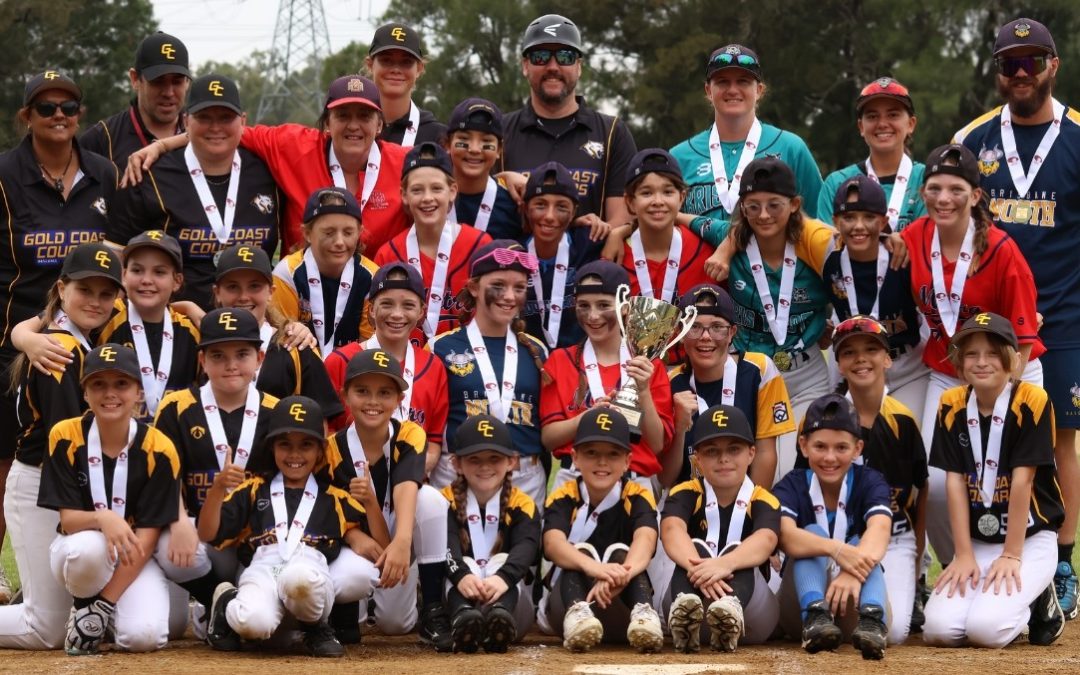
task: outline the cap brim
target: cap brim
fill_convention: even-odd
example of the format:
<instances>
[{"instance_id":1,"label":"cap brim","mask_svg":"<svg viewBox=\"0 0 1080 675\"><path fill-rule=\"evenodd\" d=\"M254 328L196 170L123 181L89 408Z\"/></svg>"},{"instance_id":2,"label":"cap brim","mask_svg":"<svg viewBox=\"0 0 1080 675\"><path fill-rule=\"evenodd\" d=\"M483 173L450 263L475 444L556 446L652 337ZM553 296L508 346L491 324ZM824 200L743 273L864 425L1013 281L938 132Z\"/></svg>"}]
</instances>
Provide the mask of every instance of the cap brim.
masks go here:
<instances>
[{"instance_id":1,"label":"cap brim","mask_svg":"<svg viewBox=\"0 0 1080 675\"><path fill-rule=\"evenodd\" d=\"M234 112L239 115L244 114L244 111L238 106L232 103L224 101L202 101L190 106L185 110L190 114L193 114L209 108L216 107L225 108Z\"/></svg>"},{"instance_id":2,"label":"cap brim","mask_svg":"<svg viewBox=\"0 0 1080 675\"><path fill-rule=\"evenodd\" d=\"M755 445L755 439L743 434L731 432L725 432L717 431L705 435L699 439L694 439L691 447L695 448L705 442L717 438L734 438L745 442L751 445Z\"/></svg>"},{"instance_id":3,"label":"cap brim","mask_svg":"<svg viewBox=\"0 0 1080 675\"><path fill-rule=\"evenodd\" d=\"M1019 43L1015 44L1010 44L997 49L993 52L993 56L996 57L1012 49L1026 48L1030 48L1032 47L1044 50L1049 55L1056 56L1056 50L1048 45L1029 43Z\"/></svg>"},{"instance_id":4,"label":"cap brim","mask_svg":"<svg viewBox=\"0 0 1080 675\"><path fill-rule=\"evenodd\" d=\"M180 74L190 79L191 75L187 67L177 64L164 64L147 67L137 74L145 80L154 80L164 75L173 74Z\"/></svg>"},{"instance_id":5,"label":"cap brim","mask_svg":"<svg viewBox=\"0 0 1080 675\"><path fill-rule=\"evenodd\" d=\"M150 248L158 250L164 253L176 264L178 271L182 270L182 257L178 255L175 251L171 251L160 243L152 241L145 241L134 244L130 244L124 247L121 256L125 265L131 254L140 249L146 248Z\"/></svg>"},{"instance_id":6,"label":"cap brim","mask_svg":"<svg viewBox=\"0 0 1080 675\"><path fill-rule=\"evenodd\" d=\"M490 443L481 443L453 449L453 454L457 456L466 456L489 450L511 457L516 454L514 449Z\"/></svg>"},{"instance_id":7,"label":"cap brim","mask_svg":"<svg viewBox=\"0 0 1080 675\"><path fill-rule=\"evenodd\" d=\"M86 270L82 271L77 271L66 275L70 279L77 280L98 277L107 279L122 287L122 283L114 276L105 273L92 270Z\"/></svg>"},{"instance_id":8,"label":"cap brim","mask_svg":"<svg viewBox=\"0 0 1080 675\"><path fill-rule=\"evenodd\" d=\"M369 370L353 373L346 373L346 378L342 386L346 387L353 380L363 375L372 374L379 375L391 379L398 385L399 389L403 392L409 389L409 385L402 377L380 369L378 370Z\"/></svg>"},{"instance_id":9,"label":"cap brim","mask_svg":"<svg viewBox=\"0 0 1080 675\"><path fill-rule=\"evenodd\" d=\"M89 378L97 374L108 372L116 372L126 376L141 385L141 376L137 373L134 374L120 367L111 366L84 371L80 378L80 384L84 384Z\"/></svg>"},{"instance_id":10,"label":"cap brim","mask_svg":"<svg viewBox=\"0 0 1080 675\"><path fill-rule=\"evenodd\" d=\"M368 99L360 97L348 97L335 100L326 105L326 110L329 110L349 104L359 104L382 113L381 107L372 101Z\"/></svg>"},{"instance_id":11,"label":"cap brim","mask_svg":"<svg viewBox=\"0 0 1080 675\"><path fill-rule=\"evenodd\" d=\"M890 99L900 102L908 110L910 114L914 114L914 106L910 96L905 96L897 94L887 93L875 93L858 99L856 103L856 110L860 111L870 102L877 99Z\"/></svg>"},{"instance_id":12,"label":"cap brim","mask_svg":"<svg viewBox=\"0 0 1080 675\"><path fill-rule=\"evenodd\" d=\"M590 435L580 438L575 438L573 444L575 447L578 445L590 442L601 442L610 444L627 452L631 452L631 446L624 444L610 435Z\"/></svg>"},{"instance_id":13,"label":"cap brim","mask_svg":"<svg viewBox=\"0 0 1080 675\"><path fill-rule=\"evenodd\" d=\"M197 347L199 349L216 344L231 342L242 342L261 346L262 342L260 338L226 337L221 337L217 338L213 338L200 340Z\"/></svg>"},{"instance_id":14,"label":"cap brim","mask_svg":"<svg viewBox=\"0 0 1080 675\"><path fill-rule=\"evenodd\" d=\"M950 340L950 344L957 344L959 340L971 335L978 333L983 333L995 336L1006 342L1015 349L1019 349L1018 341L1014 340L1000 332L979 326L972 326L974 327L963 328L957 331Z\"/></svg>"},{"instance_id":15,"label":"cap brim","mask_svg":"<svg viewBox=\"0 0 1080 675\"><path fill-rule=\"evenodd\" d=\"M750 73L759 82L763 80L760 68L754 68L734 63L730 64L726 64L720 67L707 69L706 76L706 81L710 80L715 74L724 70L733 69L738 69Z\"/></svg>"},{"instance_id":16,"label":"cap brim","mask_svg":"<svg viewBox=\"0 0 1080 675\"><path fill-rule=\"evenodd\" d=\"M285 434L295 432L326 442L326 437L322 433L318 433L311 429L303 427L293 426L285 426L272 429L267 432L266 438L269 439Z\"/></svg>"},{"instance_id":17,"label":"cap brim","mask_svg":"<svg viewBox=\"0 0 1080 675\"><path fill-rule=\"evenodd\" d=\"M887 336L883 334L877 333L863 332L858 331L846 333L832 342L832 348L834 352L839 349L842 344L852 338L859 336L868 337L874 339L887 349L891 348L890 347Z\"/></svg>"},{"instance_id":18,"label":"cap brim","mask_svg":"<svg viewBox=\"0 0 1080 675\"><path fill-rule=\"evenodd\" d=\"M374 56L389 51L401 51L406 53L418 60L423 60L423 55L411 49L397 45L383 45L369 51L368 56Z\"/></svg>"}]
</instances>

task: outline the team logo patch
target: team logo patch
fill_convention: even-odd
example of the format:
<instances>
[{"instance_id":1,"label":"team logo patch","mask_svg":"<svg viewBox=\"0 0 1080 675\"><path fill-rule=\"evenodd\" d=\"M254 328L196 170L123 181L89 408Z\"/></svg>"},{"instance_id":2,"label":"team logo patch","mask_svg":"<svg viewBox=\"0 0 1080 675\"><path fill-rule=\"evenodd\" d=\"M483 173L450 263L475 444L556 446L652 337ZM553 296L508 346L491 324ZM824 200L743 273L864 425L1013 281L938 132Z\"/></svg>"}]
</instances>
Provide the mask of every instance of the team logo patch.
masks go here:
<instances>
[{"instance_id":1,"label":"team logo patch","mask_svg":"<svg viewBox=\"0 0 1080 675\"><path fill-rule=\"evenodd\" d=\"M475 369L475 356L468 350L461 354L451 351L445 358L448 370L455 375L463 377L472 373Z\"/></svg>"},{"instance_id":2,"label":"team logo patch","mask_svg":"<svg viewBox=\"0 0 1080 675\"><path fill-rule=\"evenodd\" d=\"M275 205L274 199L270 195L258 194L252 199L251 203L259 212L265 215L269 215L274 211Z\"/></svg>"},{"instance_id":3,"label":"team logo patch","mask_svg":"<svg viewBox=\"0 0 1080 675\"><path fill-rule=\"evenodd\" d=\"M787 404L781 401L774 404L772 410L773 419L775 424L779 424L789 420L789 413Z\"/></svg>"},{"instance_id":4,"label":"team logo patch","mask_svg":"<svg viewBox=\"0 0 1080 675\"><path fill-rule=\"evenodd\" d=\"M1018 22L1014 27L1014 35L1018 38L1025 38L1029 36L1031 28L1030 24L1023 22Z\"/></svg>"},{"instance_id":5,"label":"team logo patch","mask_svg":"<svg viewBox=\"0 0 1080 675\"><path fill-rule=\"evenodd\" d=\"M103 197L99 197L91 204L91 208L96 211L102 216L107 216L107 205L106 201Z\"/></svg>"},{"instance_id":6,"label":"team logo patch","mask_svg":"<svg viewBox=\"0 0 1080 675\"><path fill-rule=\"evenodd\" d=\"M1075 383L1070 389L1071 401L1075 408L1080 409L1080 384Z\"/></svg>"},{"instance_id":7,"label":"team logo patch","mask_svg":"<svg viewBox=\"0 0 1080 675\"><path fill-rule=\"evenodd\" d=\"M581 146L581 150L590 157L594 159L602 159L604 155L604 144L598 141L588 141Z\"/></svg>"},{"instance_id":8,"label":"team logo patch","mask_svg":"<svg viewBox=\"0 0 1080 675\"><path fill-rule=\"evenodd\" d=\"M808 289L806 288L794 288L792 292L792 302L809 302ZM781 303L783 303L783 299L781 298Z\"/></svg>"},{"instance_id":9,"label":"team logo patch","mask_svg":"<svg viewBox=\"0 0 1080 675\"><path fill-rule=\"evenodd\" d=\"M709 162L704 162L699 165L696 170L696 176L707 176L711 174L712 170L711 163Z\"/></svg>"},{"instance_id":10,"label":"team logo patch","mask_svg":"<svg viewBox=\"0 0 1080 675\"><path fill-rule=\"evenodd\" d=\"M1004 156L1003 150L998 146L989 149L984 146L980 151L978 155L978 164L980 172L983 176L990 176L994 174L1000 166L1000 161Z\"/></svg>"},{"instance_id":11,"label":"team logo patch","mask_svg":"<svg viewBox=\"0 0 1080 675\"><path fill-rule=\"evenodd\" d=\"M201 426L195 426L190 429L191 436L197 440L203 438L206 432L205 428Z\"/></svg>"}]
</instances>

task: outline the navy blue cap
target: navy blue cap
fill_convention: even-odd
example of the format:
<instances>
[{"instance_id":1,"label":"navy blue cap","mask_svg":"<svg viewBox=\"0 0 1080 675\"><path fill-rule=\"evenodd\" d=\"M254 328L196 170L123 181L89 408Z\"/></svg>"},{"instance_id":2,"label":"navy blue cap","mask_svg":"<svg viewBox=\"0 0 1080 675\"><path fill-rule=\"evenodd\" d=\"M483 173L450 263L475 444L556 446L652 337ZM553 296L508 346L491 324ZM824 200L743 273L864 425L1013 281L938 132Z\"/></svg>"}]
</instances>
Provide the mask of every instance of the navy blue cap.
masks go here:
<instances>
[{"instance_id":1,"label":"navy blue cap","mask_svg":"<svg viewBox=\"0 0 1080 675\"><path fill-rule=\"evenodd\" d=\"M822 396L811 403L804 417L800 433L807 436L814 431L822 429L829 429L849 432L857 438L861 438L861 426L858 413L852 402L842 395L833 393Z\"/></svg>"},{"instance_id":2,"label":"navy blue cap","mask_svg":"<svg viewBox=\"0 0 1080 675\"><path fill-rule=\"evenodd\" d=\"M319 216L329 214L344 214L362 220L361 208L354 195L347 189L336 187L325 187L315 191L309 196L303 213L302 222L309 223Z\"/></svg>"},{"instance_id":3,"label":"navy blue cap","mask_svg":"<svg viewBox=\"0 0 1080 675\"><path fill-rule=\"evenodd\" d=\"M600 259L585 264L577 269L576 276L575 293L579 295L591 293L615 295L617 288L621 285L630 285L630 279L627 270L622 266L611 261ZM598 284L592 281L585 283L582 282L589 277L597 277L602 281Z\"/></svg>"},{"instance_id":4,"label":"navy blue cap","mask_svg":"<svg viewBox=\"0 0 1080 675\"><path fill-rule=\"evenodd\" d=\"M537 167L530 172L526 185L524 196L526 202L533 197L548 194L558 195L568 197L577 205L581 199L575 181L567 168L559 162L551 161Z\"/></svg>"},{"instance_id":5,"label":"navy blue cap","mask_svg":"<svg viewBox=\"0 0 1080 675\"><path fill-rule=\"evenodd\" d=\"M705 315L718 316L726 320L730 324L735 324L735 316L734 301L728 292L718 285L706 283L694 286L679 298L679 308L684 309L690 306L695 306L699 315ZM698 304L705 299L711 299L713 304Z\"/></svg>"},{"instance_id":6,"label":"navy blue cap","mask_svg":"<svg viewBox=\"0 0 1080 675\"><path fill-rule=\"evenodd\" d=\"M420 298L422 302L426 300L425 288L420 271L410 263L395 261L386 264L379 268L374 275L367 298L372 301L382 290L399 289L411 291ZM400 272L404 274L405 278L392 279L388 277L394 272Z\"/></svg>"},{"instance_id":7,"label":"navy blue cap","mask_svg":"<svg viewBox=\"0 0 1080 675\"><path fill-rule=\"evenodd\" d=\"M792 198L797 196L796 180L794 174L789 166L781 160L775 157L763 157L752 160L746 167L742 177L739 192L740 197L756 192L764 192L777 194Z\"/></svg>"},{"instance_id":8,"label":"navy blue cap","mask_svg":"<svg viewBox=\"0 0 1080 675\"><path fill-rule=\"evenodd\" d=\"M631 160L628 166L625 181L628 185L634 180L648 173L658 173L674 178L680 183L684 182L681 170L676 160L668 151L661 148L647 148L637 152Z\"/></svg>"},{"instance_id":9,"label":"navy blue cap","mask_svg":"<svg viewBox=\"0 0 1080 675\"><path fill-rule=\"evenodd\" d=\"M424 142L410 148L406 155L402 172L403 179L412 171L420 168L429 167L438 169L453 178L453 167L450 156L446 149L433 142Z\"/></svg>"},{"instance_id":10,"label":"navy blue cap","mask_svg":"<svg viewBox=\"0 0 1080 675\"><path fill-rule=\"evenodd\" d=\"M866 212L884 216L887 212L887 204L884 190L877 181L864 174L860 173L843 182L835 193L833 203L833 216L849 212ZM849 196L853 191L857 198L853 201L849 201Z\"/></svg>"},{"instance_id":11,"label":"navy blue cap","mask_svg":"<svg viewBox=\"0 0 1080 675\"><path fill-rule=\"evenodd\" d=\"M461 101L452 111L449 119L448 128L449 133L456 131L475 131L492 134L501 139L503 138L503 115L499 108L493 103L485 99L473 97Z\"/></svg>"}]
</instances>

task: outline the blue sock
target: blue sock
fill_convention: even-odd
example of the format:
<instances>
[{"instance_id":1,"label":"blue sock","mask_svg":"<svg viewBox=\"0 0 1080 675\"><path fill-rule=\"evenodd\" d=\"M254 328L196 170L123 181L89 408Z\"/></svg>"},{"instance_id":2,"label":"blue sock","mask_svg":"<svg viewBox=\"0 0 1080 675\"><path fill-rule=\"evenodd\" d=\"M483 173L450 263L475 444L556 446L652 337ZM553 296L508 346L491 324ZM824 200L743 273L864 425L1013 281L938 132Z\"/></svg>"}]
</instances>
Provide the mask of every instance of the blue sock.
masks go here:
<instances>
[{"instance_id":1,"label":"blue sock","mask_svg":"<svg viewBox=\"0 0 1080 675\"><path fill-rule=\"evenodd\" d=\"M884 609L885 605L886 591L886 587L883 572L881 565L877 565L872 570L863 584L860 595L860 611L868 607L875 606Z\"/></svg>"},{"instance_id":2,"label":"blue sock","mask_svg":"<svg viewBox=\"0 0 1080 675\"><path fill-rule=\"evenodd\" d=\"M803 621L806 619L806 609L813 602L824 599L824 593L827 587L827 567L829 558L822 556L811 558L804 558L793 561L794 577Z\"/></svg>"}]
</instances>

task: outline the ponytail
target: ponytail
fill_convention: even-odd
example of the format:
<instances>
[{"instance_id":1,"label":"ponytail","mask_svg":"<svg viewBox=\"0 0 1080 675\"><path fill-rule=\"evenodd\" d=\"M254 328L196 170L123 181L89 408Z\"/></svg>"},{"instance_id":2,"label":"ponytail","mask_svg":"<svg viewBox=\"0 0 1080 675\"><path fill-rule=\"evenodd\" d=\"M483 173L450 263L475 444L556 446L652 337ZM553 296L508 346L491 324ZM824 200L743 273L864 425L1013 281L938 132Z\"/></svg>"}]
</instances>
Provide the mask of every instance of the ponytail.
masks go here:
<instances>
[{"instance_id":1,"label":"ponytail","mask_svg":"<svg viewBox=\"0 0 1080 675\"><path fill-rule=\"evenodd\" d=\"M471 549L471 537L469 531L467 509L467 483L464 476L460 472L451 484L452 495L455 503L455 518L457 522L460 541L463 552Z\"/></svg>"},{"instance_id":2,"label":"ponytail","mask_svg":"<svg viewBox=\"0 0 1080 675\"><path fill-rule=\"evenodd\" d=\"M980 268L981 258L988 248L989 230L993 224L985 194L972 208L971 215L975 225L975 229L973 241L973 259L970 269L969 276L975 273Z\"/></svg>"},{"instance_id":3,"label":"ponytail","mask_svg":"<svg viewBox=\"0 0 1080 675\"><path fill-rule=\"evenodd\" d=\"M511 329L515 334L519 343L530 355L539 373L542 386L550 385L553 381L549 373L544 370L543 363L539 349L534 340L531 339L525 331L526 326L525 321L518 316L511 322Z\"/></svg>"},{"instance_id":4,"label":"ponytail","mask_svg":"<svg viewBox=\"0 0 1080 675\"><path fill-rule=\"evenodd\" d=\"M512 472L508 471L505 475L501 493L498 521L499 525L497 536L491 554L501 551L503 543L503 530L501 526L507 513L513 488L512 479Z\"/></svg>"}]
</instances>

